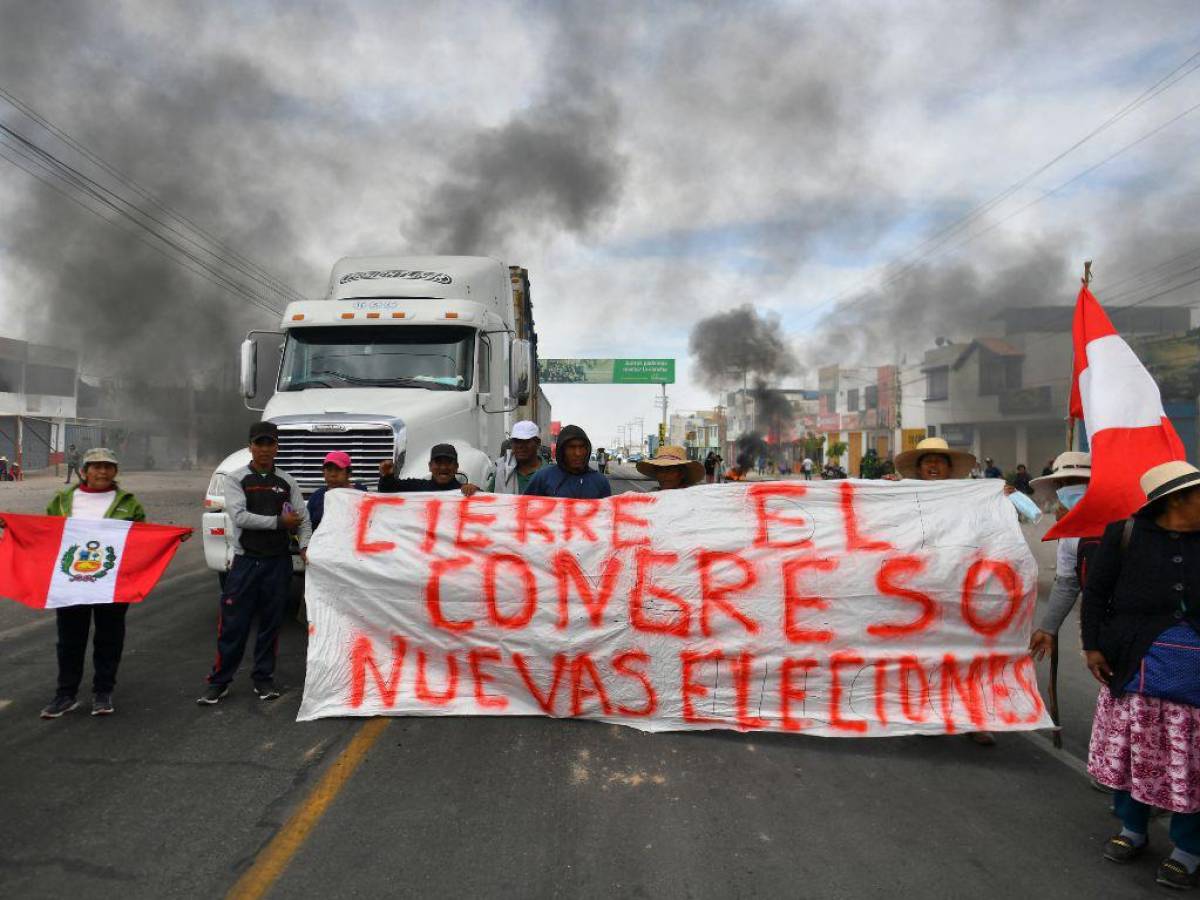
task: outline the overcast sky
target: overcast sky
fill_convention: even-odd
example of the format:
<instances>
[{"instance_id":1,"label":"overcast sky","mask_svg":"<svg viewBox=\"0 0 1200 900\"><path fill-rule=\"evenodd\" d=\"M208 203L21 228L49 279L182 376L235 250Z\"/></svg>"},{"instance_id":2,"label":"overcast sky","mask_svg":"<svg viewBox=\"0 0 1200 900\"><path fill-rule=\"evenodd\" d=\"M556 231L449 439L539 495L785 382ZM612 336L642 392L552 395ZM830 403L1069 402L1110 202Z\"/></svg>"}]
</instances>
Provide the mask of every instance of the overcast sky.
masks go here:
<instances>
[{"instance_id":1,"label":"overcast sky","mask_svg":"<svg viewBox=\"0 0 1200 900\"><path fill-rule=\"evenodd\" d=\"M1190 250L1200 255L1200 113L1184 116L1081 178L1073 178L1200 102L1200 72L1184 78L1032 179L949 243L894 278L897 266L934 234L1046 164L1200 50L1200 6L1193 2L701 3L94 2L40 3L4 0L0 5L0 87L306 296L321 296L331 263L343 255L404 252L485 253L529 268L543 356L677 357L680 383L670 389L673 409L711 406L716 392L689 380L687 334L702 317L746 302L776 314L805 367L841 361L882 364L919 353L936 334L968 338L990 309L1020 303L1071 303L1082 258L1096 258L1097 290ZM239 332L271 317L169 263L0 159L0 333L66 343L85 341L90 365L209 366L234 358ZM556 418L581 424L605 445L631 417L656 420L652 388L550 387ZM0 99L0 122L53 144ZM1156 302L1194 303L1194 288Z\"/></svg>"}]
</instances>

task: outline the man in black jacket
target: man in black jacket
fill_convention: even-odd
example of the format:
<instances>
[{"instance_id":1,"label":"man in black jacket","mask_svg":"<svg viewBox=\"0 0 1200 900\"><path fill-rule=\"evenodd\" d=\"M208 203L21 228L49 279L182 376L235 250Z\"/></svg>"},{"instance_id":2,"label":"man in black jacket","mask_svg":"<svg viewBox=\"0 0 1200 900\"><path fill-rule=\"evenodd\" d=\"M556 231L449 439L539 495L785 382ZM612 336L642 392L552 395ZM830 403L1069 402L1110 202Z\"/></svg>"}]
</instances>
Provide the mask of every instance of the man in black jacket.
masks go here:
<instances>
[{"instance_id":1,"label":"man in black jacket","mask_svg":"<svg viewBox=\"0 0 1200 900\"><path fill-rule=\"evenodd\" d=\"M381 493L444 491L458 489L466 496L471 496L479 490L478 486L466 482L461 484L457 479L458 471L458 458L456 449L452 444L442 443L434 445L431 449L429 464L430 478L398 478L394 473L394 462L386 460L379 464L380 476L377 491Z\"/></svg>"},{"instance_id":2,"label":"man in black jacket","mask_svg":"<svg viewBox=\"0 0 1200 900\"><path fill-rule=\"evenodd\" d=\"M292 532L296 533L300 554L304 554L312 531L301 490L291 475L276 468L274 463L278 450L278 427L271 421L253 423L249 433L251 463L224 476L225 509L231 525L235 549L234 562L224 582L220 602L216 658L208 678L208 688L196 702L201 705L214 705L228 695L232 681L243 656L253 620L258 620L252 676L256 696L270 702L281 695L274 682L278 638L287 602L293 568L291 553Z\"/></svg>"}]
</instances>

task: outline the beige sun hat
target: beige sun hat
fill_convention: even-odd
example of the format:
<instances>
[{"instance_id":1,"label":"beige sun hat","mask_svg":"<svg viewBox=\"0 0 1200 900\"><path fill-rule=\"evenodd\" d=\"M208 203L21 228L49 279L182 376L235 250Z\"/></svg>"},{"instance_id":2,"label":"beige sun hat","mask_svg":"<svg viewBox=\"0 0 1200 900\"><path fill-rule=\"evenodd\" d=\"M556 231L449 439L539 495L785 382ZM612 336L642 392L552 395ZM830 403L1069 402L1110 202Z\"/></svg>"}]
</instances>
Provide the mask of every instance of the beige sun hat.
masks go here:
<instances>
[{"instance_id":1,"label":"beige sun hat","mask_svg":"<svg viewBox=\"0 0 1200 900\"><path fill-rule=\"evenodd\" d=\"M1075 478L1091 479L1091 462L1090 453L1078 451L1065 451L1057 456L1052 464L1052 473L1032 479L1030 483L1034 490L1034 497L1039 501L1049 501L1062 481Z\"/></svg>"},{"instance_id":2,"label":"beige sun hat","mask_svg":"<svg viewBox=\"0 0 1200 900\"><path fill-rule=\"evenodd\" d=\"M1170 494L1200 486L1200 469L1184 461L1171 461L1154 467L1148 470L1141 476L1140 485L1147 498L1145 506Z\"/></svg>"},{"instance_id":3,"label":"beige sun hat","mask_svg":"<svg viewBox=\"0 0 1200 900\"><path fill-rule=\"evenodd\" d=\"M921 457L927 454L934 453L949 457L951 464L951 478L967 478L977 461L974 455L968 452L951 448L943 438L929 437L920 441L914 449L902 452L895 457L894 465L897 472L905 478L918 478L918 464Z\"/></svg>"},{"instance_id":4,"label":"beige sun hat","mask_svg":"<svg viewBox=\"0 0 1200 900\"><path fill-rule=\"evenodd\" d=\"M686 485L690 486L704 479L704 465L698 461L688 459L685 448L680 446L664 445L659 447L653 459L637 462L636 467L637 471L648 477L654 477L654 469L665 467L681 466L685 467Z\"/></svg>"}]
</instances>

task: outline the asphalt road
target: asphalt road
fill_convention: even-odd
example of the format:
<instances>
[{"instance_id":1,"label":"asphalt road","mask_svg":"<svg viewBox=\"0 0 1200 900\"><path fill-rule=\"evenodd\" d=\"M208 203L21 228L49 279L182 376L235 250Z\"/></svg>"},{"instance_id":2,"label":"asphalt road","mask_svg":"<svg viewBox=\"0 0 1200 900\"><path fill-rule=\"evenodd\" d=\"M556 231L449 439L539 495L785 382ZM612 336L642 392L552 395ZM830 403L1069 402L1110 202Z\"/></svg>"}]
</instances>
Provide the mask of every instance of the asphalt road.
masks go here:
<instances>
[{"instance_id":1,"label":"asphalt road","mask_svg":"<svg viewBox=\"0 0 1200 900\"><path fill-rule=\"evenodd\" d=\"M399 718L387 720L355 770L346 765L369 725L360 719L294 723L304 668L304 629L290 620L281 641L280 681L292 688L274 704L257 701L243 678L229 700L212 709L194 705L214 650L216 577L202 568L198 540L186 544L154 597L131 610L114 716L97 720L80 711L47 723L37 713L54 691L54 616L0 602L0 897L219 897L264 865L264 850L295 813L317 809L296 852L258 881L275 897L896 897L1131 897L1159 895L1152 881L1158 853L1124 868L1100 861L1100 845L1116 828L1105 797L1090 788L1082 767L1095 689L1073 650L1062 653L1066 751L1056 752L1043 734L1001 735L996 748L979 748L963 737L853 740L719 732L654 735L592 722L530 718ZM196 521L205 475L139 476L125 476L156 521ZM0 496L0 509L34 511L54 485L30 481ZM1049 582L1050 548L1035 546L1043 567L1043 596ZM615 491L648 486L614 477ZM1164 819L1151 838L1165 853Z\"/></svg>"}]
</instances>

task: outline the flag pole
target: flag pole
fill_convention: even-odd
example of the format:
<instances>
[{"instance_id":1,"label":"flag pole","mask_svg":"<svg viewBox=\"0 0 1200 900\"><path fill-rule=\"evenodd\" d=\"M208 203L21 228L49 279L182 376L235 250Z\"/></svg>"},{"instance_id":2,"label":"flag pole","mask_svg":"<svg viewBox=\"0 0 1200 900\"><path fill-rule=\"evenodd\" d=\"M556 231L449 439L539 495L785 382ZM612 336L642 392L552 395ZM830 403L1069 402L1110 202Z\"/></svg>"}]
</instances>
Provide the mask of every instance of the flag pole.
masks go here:
<instances>
[{"instance_id":1,"label":"flag pole","mask_svg":"<svg viewBox=\"0 0 1200 900\"><path fill-rule=\"evenodd\" d=\"M1052 738L1054 747L1058 749L1062 749L1061 720L1059 707L1057 683L1058 678L1059 654L1058 635L1056 634L1051 648L1048 692L1049 712L1055 727ZM1066 448L1069 452L1075 448L1075 420L1068 409ZM1093 261L1085 259L1082 282L1085 287L1092 281L1091 266Z\"/></svg>"}]
</instances>

